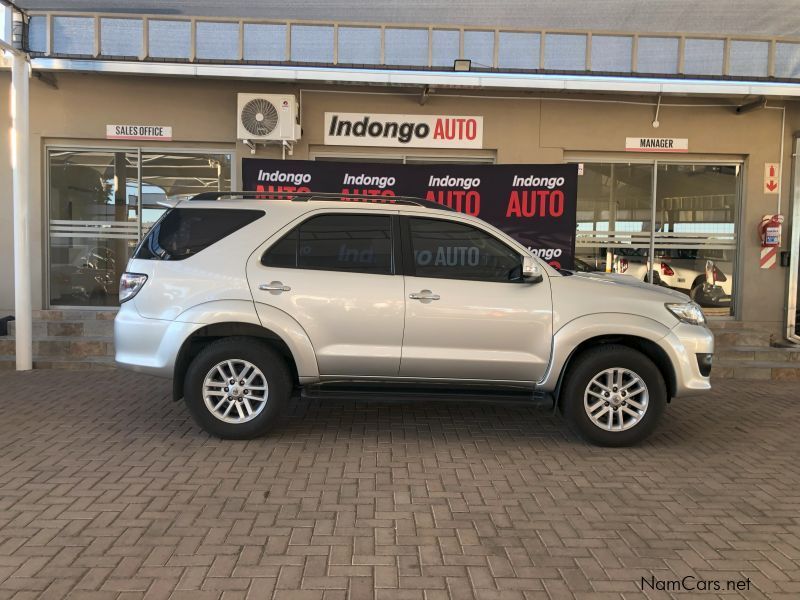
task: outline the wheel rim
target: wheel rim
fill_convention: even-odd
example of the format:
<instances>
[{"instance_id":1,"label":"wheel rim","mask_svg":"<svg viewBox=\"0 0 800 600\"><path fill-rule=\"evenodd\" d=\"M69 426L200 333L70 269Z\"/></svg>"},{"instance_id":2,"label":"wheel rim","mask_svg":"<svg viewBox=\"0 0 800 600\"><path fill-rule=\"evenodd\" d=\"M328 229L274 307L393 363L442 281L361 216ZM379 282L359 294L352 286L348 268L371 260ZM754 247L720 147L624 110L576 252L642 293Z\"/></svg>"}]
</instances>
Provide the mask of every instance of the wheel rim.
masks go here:
<instances>
[{"instance_id":1,"label":"wheel rim","mask_svg":"<svg viewBox=\"0 0 800 600\"><path fill-rule=\"evenodd\" d=\"M247 422L258 416L268 403L269 388L266 378L260 369L250 362L240 359L231 359L219 363L210 369L204 380L202 389L204 402L210 413L219 420L231 424L239 424Z\"/></svg>"},{"instance_id":2,"label":"wheel rim","mask_svg":"<svg viewBox=\"0 0 800 600\"><path fill-rule=\"evenodd\" d=\"M637 425L643 418L648 408L649 398L647 385L639 375L630 369L622 368L610 368L600 372L591 379L585 390L584 397L584 406L586 413L594 425L606 431L624 431Z\"/></svg>"}]
</instances>

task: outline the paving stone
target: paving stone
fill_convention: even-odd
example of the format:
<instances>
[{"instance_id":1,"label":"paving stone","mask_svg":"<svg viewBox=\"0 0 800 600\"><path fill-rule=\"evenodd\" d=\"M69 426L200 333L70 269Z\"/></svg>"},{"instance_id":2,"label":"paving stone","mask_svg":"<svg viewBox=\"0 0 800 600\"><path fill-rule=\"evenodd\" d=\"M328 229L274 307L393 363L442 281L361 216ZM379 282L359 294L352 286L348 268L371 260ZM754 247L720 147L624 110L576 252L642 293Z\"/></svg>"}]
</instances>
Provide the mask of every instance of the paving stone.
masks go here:
<instances>
[{"instance_id":1,"label":"paving stone","mask_svg":"<svg viewBox=\"0 0 800 600\"><path fill-rule=\"evenodd\" d=\"M170 382L118 370L6 372L0 402L5 410L0 425L0 598L157 599L435 600L658 597L641 589L641 578L675 579L684 575L753 581L746 598L795 598L800 591L800 470L799 401L796 383L761 381L716 382L712 394L672 401L657 432L639 448L607 449L585 445L548 406L495 403L399 401L292 400L282 427L263 439L233 443L211 438L194 425L182 405L170 402Z\"/></svg>"}]
</instances>

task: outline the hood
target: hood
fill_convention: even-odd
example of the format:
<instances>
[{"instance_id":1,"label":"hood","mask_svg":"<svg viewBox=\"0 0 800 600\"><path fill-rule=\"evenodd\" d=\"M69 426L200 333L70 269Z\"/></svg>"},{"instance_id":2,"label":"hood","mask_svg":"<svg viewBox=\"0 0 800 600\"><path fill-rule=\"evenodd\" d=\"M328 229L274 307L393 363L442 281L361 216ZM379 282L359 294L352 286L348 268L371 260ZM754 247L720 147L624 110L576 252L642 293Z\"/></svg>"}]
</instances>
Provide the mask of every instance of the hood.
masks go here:
<instances>
[{"instance_id":1,"label":"hood","mask_svg":"<svg viewBox=\"0 0 800 600\"><path fill-rule=\"evenodd\" d=\"M642 289L652 293L660 294L664 296L664 301L681 302L685 302L690 301L689 296L665 286L654 285L640 280L630 275L613 273L595 272L579 272L572 276L583 280L587 280L600 282L610 285Z\"/></svg>"}]
</instances>

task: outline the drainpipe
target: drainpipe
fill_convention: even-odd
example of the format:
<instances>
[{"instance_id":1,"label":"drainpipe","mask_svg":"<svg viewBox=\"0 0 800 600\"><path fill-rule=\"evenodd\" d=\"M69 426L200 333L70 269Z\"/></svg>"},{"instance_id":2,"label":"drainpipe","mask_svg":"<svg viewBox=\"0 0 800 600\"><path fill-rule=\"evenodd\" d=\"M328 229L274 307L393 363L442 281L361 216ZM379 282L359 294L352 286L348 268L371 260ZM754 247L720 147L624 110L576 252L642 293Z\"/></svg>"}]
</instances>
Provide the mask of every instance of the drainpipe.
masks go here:
<instances>
[{"instance_id":1,"label":"drainpipe","mask_svg":"<svg viewBox=\"0 0 800 600\"><path fill-rule=\"evenodd\" d=\"M31 289L29 169L29 79L30 73L27 55L22 48L22 36L15 36L20 41L11 46L3 42L1 48L12 54L12 111L11 148L13 191L14 258L15 320L16 338L15 342L16 368L21 371L32 369L32 314ZM20 14L16 12L14 22L15 31L23 26Z\"/></svg>"}]
</instances>

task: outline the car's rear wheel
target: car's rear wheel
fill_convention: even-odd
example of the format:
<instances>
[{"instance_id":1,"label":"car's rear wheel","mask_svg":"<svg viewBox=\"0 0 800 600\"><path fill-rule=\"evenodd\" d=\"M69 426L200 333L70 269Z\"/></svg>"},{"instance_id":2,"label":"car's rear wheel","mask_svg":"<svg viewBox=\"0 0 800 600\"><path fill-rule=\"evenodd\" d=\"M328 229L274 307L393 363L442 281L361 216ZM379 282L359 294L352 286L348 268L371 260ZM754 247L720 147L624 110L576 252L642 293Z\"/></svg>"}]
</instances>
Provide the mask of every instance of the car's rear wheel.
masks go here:
<instances>
[{"instance_id":1,"label":"car's rear wheel","mask_svg":"<svg viewBox=\"0 0 800 600\"><path fill-rule=\"evenodd\" d=\"M645 355L628 347L616 345L604 345L586 351L577 356L566 375L560 398L565 413L583 437L594 444L605 446L627 446L635 444L646 438L655 428L666 403L667 391L664 380L657 366Z\"/></svg>"},{"instance_id":2,"label":"car's rear wheel","mask_svg":"<svg viewBox=\"0 0 800 600\"><path fill-rule=\"evenodd\" d=\"M215 341L202 350L194 359L187 370L184 387L186 404L195 421L205 430L213 435L228 439L250 439L264 434L274 426L292 390L291 376L283 358L270 347L254 338L233 337Z\"/></svg>"}]
</instances>

